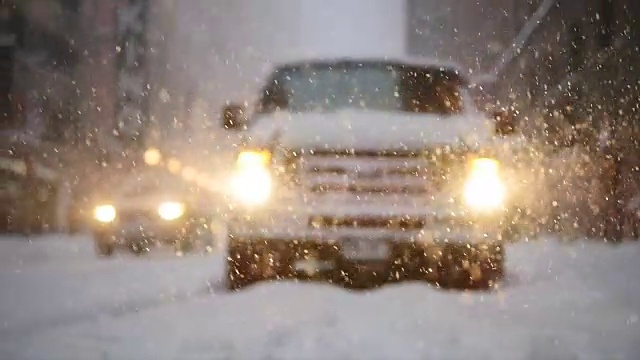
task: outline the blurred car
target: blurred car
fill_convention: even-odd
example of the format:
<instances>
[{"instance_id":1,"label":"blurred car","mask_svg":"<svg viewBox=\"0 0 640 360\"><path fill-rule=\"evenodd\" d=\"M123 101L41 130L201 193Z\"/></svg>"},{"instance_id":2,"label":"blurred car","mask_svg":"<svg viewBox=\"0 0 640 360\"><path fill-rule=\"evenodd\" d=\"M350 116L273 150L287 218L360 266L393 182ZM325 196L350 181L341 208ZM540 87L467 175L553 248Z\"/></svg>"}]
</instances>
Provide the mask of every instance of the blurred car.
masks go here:
<instances>
[{"instance_id":1,"label":"blurred car","mask_svg":"<svg viewBox=\"0 0 640 360\"><path fill-rule=\"evenodd\" d=\"M190 251L203 230L208 237L206 230L210 220L210 212L206 211L208 204L208 193L199 187L161 168L149 168L138 174L130 176L117 185L110 195L101 197L101 201L94 201L91 228L94 236L97 254L110 257L118 247L130 249L137 253L148 251L155 246L166 245L173 246L176 251Z\"/></svg>"},{"instance_id":2,"label":"blurred car","mask_svg":"<svg viewBox=\"0 0 640 360\"><path fill-rule=\"evenodd\" d=\"M322 280L351 287L368 287L405 280L433 281L443 286L490 287L498 284L504 275L505 234L509 233L521 182L502 158L511 155L509 136L514 132L503 116L500 122L476 108L468 93L467 80L455 66L442 63L383 59L357 59L315 60L287 63L275 69L266 83L256 106L250 110L231 104L223 109L222 118L225 128L244 132L244 146L238 154L235 174L229 184L233 209L228 220L229 241L226 282L229 289L237 289L259 281L289 278Z\"/></svg>"}]
</instances>

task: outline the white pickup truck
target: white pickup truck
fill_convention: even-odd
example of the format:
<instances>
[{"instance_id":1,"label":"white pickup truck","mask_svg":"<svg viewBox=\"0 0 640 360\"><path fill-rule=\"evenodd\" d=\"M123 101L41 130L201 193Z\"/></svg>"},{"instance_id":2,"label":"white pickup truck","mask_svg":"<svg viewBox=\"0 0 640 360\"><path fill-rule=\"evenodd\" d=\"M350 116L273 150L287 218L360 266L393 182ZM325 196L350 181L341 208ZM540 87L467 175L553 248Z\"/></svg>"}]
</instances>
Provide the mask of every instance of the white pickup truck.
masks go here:
<instances>
[{"instance_id":1,"label":"white pickup truck","mask_svg":"<svg viewBox=\"0 0 640 360\"><path fill-rule=\"evenodd\" d=\"M493 286L503 277L505 252L503 236L511 221L516 182L513 175L499 158L500 141L504 142L494 119L478 110L470 97L466 78L455 67L386 59L333 59L289 63L276 67L263 89L257 105L243 112L239 106L229 105L223 110L223 119L227 128L245 132L243 145L238 154L235 172L230 185L233 206L228 219L229 240L227 270L227 287L235 289L260 281L290 278L325 281L357 288L407 280L435 282L442 286Z\"/></svg>"}]
</instances>

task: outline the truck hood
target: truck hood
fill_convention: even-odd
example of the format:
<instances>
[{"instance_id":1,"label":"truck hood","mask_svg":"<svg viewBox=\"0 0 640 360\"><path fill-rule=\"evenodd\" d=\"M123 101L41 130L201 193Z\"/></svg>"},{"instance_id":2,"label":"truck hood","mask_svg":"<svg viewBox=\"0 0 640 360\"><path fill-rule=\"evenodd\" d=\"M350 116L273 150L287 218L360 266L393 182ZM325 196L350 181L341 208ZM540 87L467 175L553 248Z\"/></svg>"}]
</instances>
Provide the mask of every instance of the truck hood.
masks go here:
<instances>
[{"instance_id":1,"label":"truck hood","mask_svg":"<svg viewBox=\"0 0 640 360\"><path fill-rule=\"evenodd\" d=\"M276 143L285 147L299 149L366 150L410 150L436 146L465 144L470 145L478 145L490 141L494 133L493 123L479 114L448 116L429 114L352 110L344 110L330 113L303 113L295 114L283 113L257 116L248 131L246 140L250 146L265 147Z\"/></svg>"}]
</instances>

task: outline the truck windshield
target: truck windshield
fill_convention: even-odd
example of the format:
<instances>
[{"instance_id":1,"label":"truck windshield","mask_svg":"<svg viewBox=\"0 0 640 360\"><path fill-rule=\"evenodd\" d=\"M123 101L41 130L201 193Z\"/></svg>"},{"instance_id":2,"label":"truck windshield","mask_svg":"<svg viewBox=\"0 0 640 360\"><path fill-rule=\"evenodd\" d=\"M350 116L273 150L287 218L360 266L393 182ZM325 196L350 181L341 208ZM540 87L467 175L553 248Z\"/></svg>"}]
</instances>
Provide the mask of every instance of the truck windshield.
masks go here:
<instances>
[{"instance_id":1,"label":"truck windshield","mask_svg":"<svg viewBox=\"0 0 640 360\"><path fill-rule=\"evenodd\" d=\"M259 106L259 113L269 113L278 110L290 112L323 112L344 109L362 109L386 111L397 111L451 115L460 113L463 109L460 89L461 81L459 76L453 71L434 67L430 68L401 65L392 65L381 63L358 63L345 62L326 64L310 64L286 67L277 71L264 89Z\"/></svg>"}]
</instances>

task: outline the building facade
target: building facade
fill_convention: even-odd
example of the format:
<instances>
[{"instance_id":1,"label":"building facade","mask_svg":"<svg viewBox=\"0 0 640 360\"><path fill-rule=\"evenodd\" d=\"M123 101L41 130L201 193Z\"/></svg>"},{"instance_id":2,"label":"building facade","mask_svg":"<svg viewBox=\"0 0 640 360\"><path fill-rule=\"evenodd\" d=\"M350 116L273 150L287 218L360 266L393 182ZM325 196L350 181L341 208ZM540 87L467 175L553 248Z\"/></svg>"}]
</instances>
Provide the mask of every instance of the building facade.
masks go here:
<instances>
[{"instance_id":1,"label":"building facade","mask_svg":"<svg viewBox=\"0 0 640 360\"><path fill-rule=\"evenodd\" d=\"M570 126L581 125L585 128L594 129L599 128L599 119L606 114L613 115L628 124L637 124L636 116L638 84L636 80L640 74L638 69L640 36L636 19L640 19L640 3L628 0L587 0L579 2L567 0L556 0L554 5L531 35L522 50L505 68L500 75L496 89L502 101L515 103L518 107L532 114L543 113L548 121Z\"/></svg>"},{"instance_id":2,"label":"building facade","mask_svg":"<svg viewBox=\"0 0 640 360\"><path fill-rule=\"evenodd\" d=\"M640 190L640 175L637 170L640 165L640 115L639 62L640 30L637 23L640 19L640 2L629 0L586 0L578 2L569 0L556 0L531 34L522 50L506 66L498 78L495 89L503 103L518 107L524 115L524 122L533 137L540 139L560 151L578 152L588 160L563 173L564 182L571 185L570 190L557 194L563 215L573 222L571 228L588 235L622 236L624 230L615 230L629 215L626 208L632 199Z\"/></svg>"},{"instance_id":3,"label":"building facade","mask_svg":"<svg viewBox=\"0 0 640 360\"><path fill-rule=\"evenodd\" d=\"M427 0L408 0L407 48L410 53L435 56L460 63L472 73L497 73L490 90L501 103L515 106L534 117L541 113L560 113L560 118L579 118L581 122L598 117L597 113L622 111L630 114L627 118L635 116L634 92L637 87L635 83L640 39L637 28L640 20L640 2L629 0L483 0L475 2L455 1L445 3Z\"/></svg>"},{"instance_id":4,"label":"building facade","mask_svg":"<svg viewBox=\"0 0 640 360\"><path fill-rule=\"evenodd\" d=\"M74 127L78 120L76 109L78 102L78 86L74 79L79 62L81 52L76 43L79 2L72 0L35 0L13 1L3 0L0 4L0 12L2 16L2 38L0 61L0 110L2 117L0 121L0 136L5 147L18 146L35 154L47 152L41 146L48 141L63 142L73 137Z\"/></svg>"},{"instance_id":5,"label":"building facade","mask_svg":"<svg viewBox=\"0 0 640 360\"><path fill-rule=\"evenodd\" d=\"M498 57L509 47L525 20L520 13L527 13L530 6L523 6L522 1L512 0L491 0L469 1L459 0L446 2L431 0L407 0L406 49L410 54L433 57L443 60L456 62L472 74L488 72L493 66Z\"/></svg>"},{"instance_id":6,"label":"building facade","mask_svg":"<svg viewBox=\"0 0 640 360\"><path fill-rule=\"evenodd\" d=\"M180 79L179 69L173 65L167 50L176 45L172 40L175 1L125 0L112 1L94 0L0 0L0 135L13 141L54 148L59 155L66 149L69 154L121 153L126 149L142 145L148 136L152 136L153 123L171 123L178 97L174 95L174 79ZM172 97L168 100L164 93L171 93Z\"/></svg>"},{"instance_id":7,"label":"building facade","mask_svg":"<svg viewBox=\"0 0 640 360\"><path fill-rule=\"evenodd\" d=\"M1 1L0 4L0 131L5 132L22 125L22 120L16 117L16 100L13 93L13 89L15 82L15 63L16 53L22 44L24 39L23 28L23 17L15 3L8 1Z\"/></svg>"},{"instance_id":8,"label":"building facade","mask_svg":"<svg viewBox=\"0 0 640 360\"><path fill-rule=\"evenodd\" d=\"M176 2L165 0L120 0L116 1L84 0L81 7L82 41L86 55L81 62L79 80L83 90L86 133L91 134L90 144L106 152L117 154L142 147L148 139L157 136L157 130L171 124L179 102L175 93L180 93L175 84L180 77L180 68L174 63L171 49L178 45L173 41Z\"/></svg>"}]
</instances>

